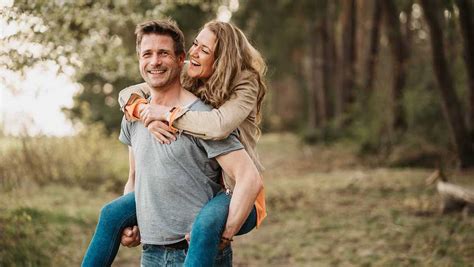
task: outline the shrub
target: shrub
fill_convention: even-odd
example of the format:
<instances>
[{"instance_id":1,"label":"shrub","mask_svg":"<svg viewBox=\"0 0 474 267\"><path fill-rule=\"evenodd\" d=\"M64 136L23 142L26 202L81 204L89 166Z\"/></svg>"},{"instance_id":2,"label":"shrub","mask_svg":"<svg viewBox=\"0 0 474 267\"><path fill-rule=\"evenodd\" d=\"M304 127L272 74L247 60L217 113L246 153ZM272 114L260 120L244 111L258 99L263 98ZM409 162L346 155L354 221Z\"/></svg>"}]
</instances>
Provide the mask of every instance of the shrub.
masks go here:
<instances>
[{"instance_id":1,"label":"shrub","mask_svg":"<svg viewBox=\"0 0 474 267\"><path fill-rule=\"evenodd\" d=\"M75 136L69 137L49 137L45 136L31 137L24 137L13 139L17 144L8 146L0 156L0 176L1 186L4 190L31 183L42 185L53 183L57 183L69 185L78 185L86 189L96 188L107 190L120 191L128 174L127 148L117 140L116 136L107 136L103 127L96 125L89 127Z\"/></svg>"}]
</instances>

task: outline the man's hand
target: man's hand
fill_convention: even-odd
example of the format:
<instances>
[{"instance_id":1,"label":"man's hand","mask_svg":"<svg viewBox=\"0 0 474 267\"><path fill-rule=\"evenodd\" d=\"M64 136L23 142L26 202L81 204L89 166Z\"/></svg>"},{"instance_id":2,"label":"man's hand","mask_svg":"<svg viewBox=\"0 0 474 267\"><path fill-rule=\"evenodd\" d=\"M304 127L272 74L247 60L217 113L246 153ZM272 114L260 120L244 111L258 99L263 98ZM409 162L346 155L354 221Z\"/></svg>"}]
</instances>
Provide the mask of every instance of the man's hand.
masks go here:
<instances>
[{"instance_id":1,"label":"man's hand","mask_svg":"<svg viewBox=\"0 0 474 267\"><path fill-rule=\"evenodd\" d=\"M121 238L121 244L130 248L133 247L140 245L140 233L137 225L132 227L128 227L123 230Z\"/></svg>"},{"instance_id":2,"label":"man's hand","mask_svg":"<svg viewBox=\"0 0 474 267\"><path fill-rule=\"evenodd\" d=\"M191 237L190 233L186 233L188 234L185 234L185 239L188 243L189 245L191 238Z\"/></svg>"},{"instance_id":3,"label":"man's hand","mask_svg":"<svg viewBox=\"0 0 474 267\"><path fill-rule=\"evenodd\" d=\"M222 250L231 244L232 239L230 238L231 239L227 238L221 238L218 248L220 250Z\"/></svg>"},{"instance_id":4,"label":"man's hand","mask_svg":"<svg viewBox=\"0 0 474 267\"><path fill-rule=\"evenodd\" d=\"M165 116L166 113L170 108L166 106L154 104L148 104L144 105L140 105L140 119L144 124L147 128L149 124L154 121L161 121L166 119Z\"/></svg>"},{"instance_id":5,"label":"man's hand","mask_svg":"<svg viewBox=\"0 0 474 267\"><path fill-rule=\"evenodd\" d=\"M164 144L170 144L171 142L176 140L176 137L174 133L170 131L168 125L161 121L153 121L148 125L148 129L153 135L157 140L159 143Z\"/></svg>"}]
</instances>

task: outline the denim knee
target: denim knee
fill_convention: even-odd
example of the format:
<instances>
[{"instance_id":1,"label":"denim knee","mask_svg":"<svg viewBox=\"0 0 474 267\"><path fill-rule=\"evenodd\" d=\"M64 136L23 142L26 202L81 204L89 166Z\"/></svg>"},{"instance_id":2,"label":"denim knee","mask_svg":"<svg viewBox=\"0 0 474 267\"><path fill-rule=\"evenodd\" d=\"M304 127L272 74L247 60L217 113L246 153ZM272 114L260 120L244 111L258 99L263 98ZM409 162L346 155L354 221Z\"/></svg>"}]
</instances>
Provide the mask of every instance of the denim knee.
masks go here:
<instances>
[{"instance_id":1,"label":"denim knee","mask_svg":"<svg viewBox=\"0 0 474 267\"><path fill-rule=\"evenodd\" d=\"M108 222L109 223L110 223L116 219L118 214L120 210L120 207L113 202L110 202L103 206L100 212L99 221L103 220Z\"/></svg>"}]
</instances>

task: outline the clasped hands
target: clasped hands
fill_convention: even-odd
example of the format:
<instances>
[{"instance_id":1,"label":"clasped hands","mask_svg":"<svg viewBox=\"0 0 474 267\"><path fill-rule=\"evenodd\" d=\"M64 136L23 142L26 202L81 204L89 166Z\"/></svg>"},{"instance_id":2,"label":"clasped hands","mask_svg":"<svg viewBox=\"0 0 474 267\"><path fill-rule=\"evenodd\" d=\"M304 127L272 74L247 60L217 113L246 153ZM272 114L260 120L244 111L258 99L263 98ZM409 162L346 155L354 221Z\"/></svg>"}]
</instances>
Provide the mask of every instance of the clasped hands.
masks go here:
<instances>
[{"instance_id":1,"label":"clasped hands","mask_svg":"<svg viewBox=\"0 0 474 267\"><path fill-rule=\"evenodd\" d=\"M137 108L139 108L140 120L144 125L157 140L160 144L170 144L171 142L176 140L176 134L169 130L169 126L164 122L162 122L166 120L165 115L170 108L166 106L155 104L142 104Z\"/></svg>"}]
</instances>

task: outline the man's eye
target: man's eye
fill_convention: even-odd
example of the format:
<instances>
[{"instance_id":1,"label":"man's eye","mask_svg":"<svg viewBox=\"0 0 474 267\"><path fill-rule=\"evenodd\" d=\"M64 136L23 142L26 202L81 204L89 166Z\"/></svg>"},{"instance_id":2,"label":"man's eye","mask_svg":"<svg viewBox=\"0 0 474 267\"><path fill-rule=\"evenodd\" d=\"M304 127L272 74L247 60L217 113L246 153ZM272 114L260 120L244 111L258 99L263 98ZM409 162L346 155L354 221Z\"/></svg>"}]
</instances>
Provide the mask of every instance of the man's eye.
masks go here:
<instances>
[{"instance_id":1,"label":"man's eye","mask_svg":"<svg viewBox=\"0 0 474 267\"><path fill-rule=\"evenodd\" d=\"M195 41L193 41L192 45L195 46L197 46L197 42Z\"/></svg>"}]
</instances>

